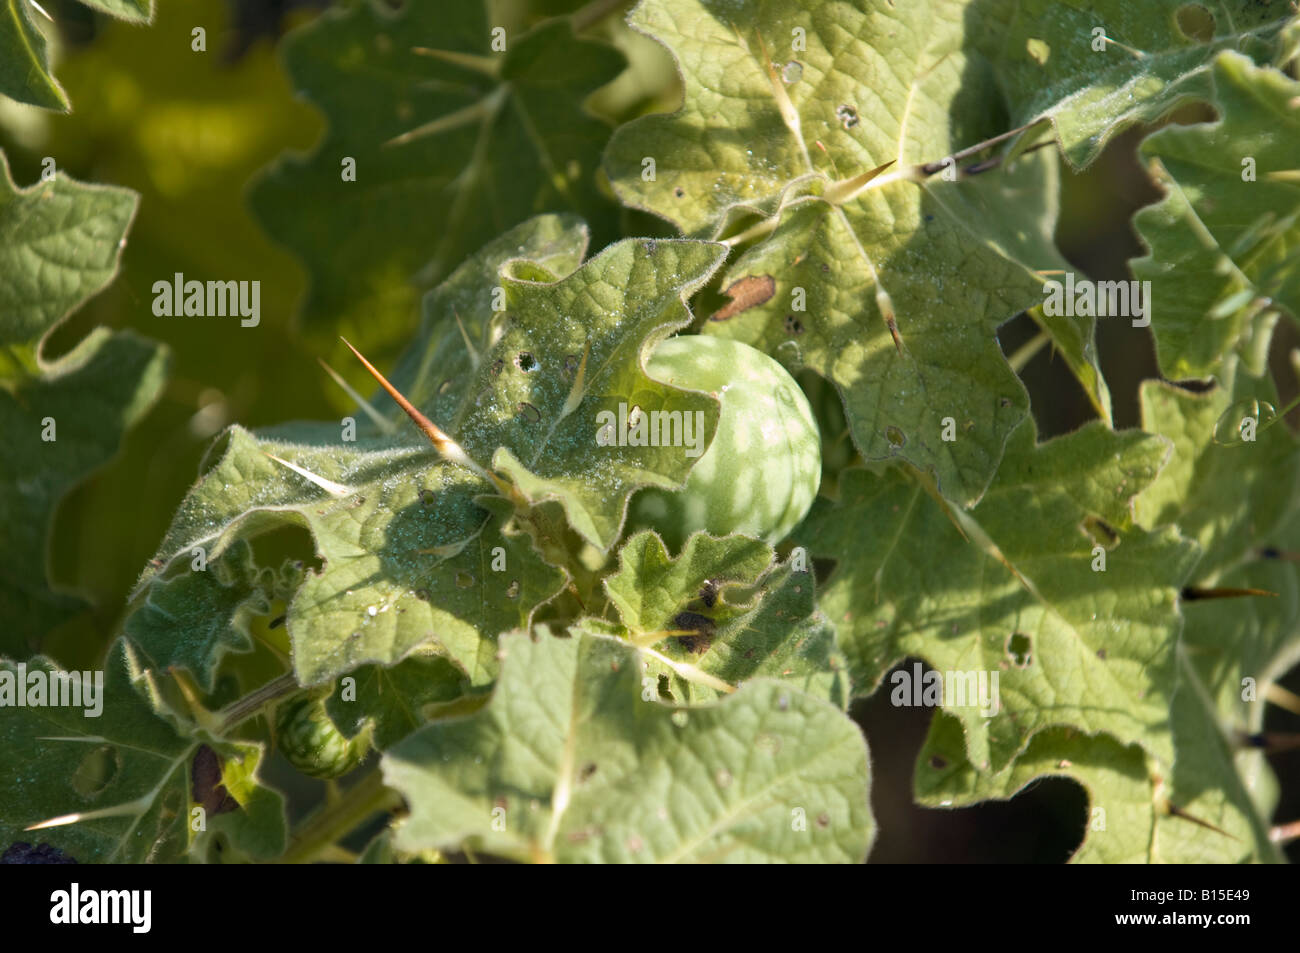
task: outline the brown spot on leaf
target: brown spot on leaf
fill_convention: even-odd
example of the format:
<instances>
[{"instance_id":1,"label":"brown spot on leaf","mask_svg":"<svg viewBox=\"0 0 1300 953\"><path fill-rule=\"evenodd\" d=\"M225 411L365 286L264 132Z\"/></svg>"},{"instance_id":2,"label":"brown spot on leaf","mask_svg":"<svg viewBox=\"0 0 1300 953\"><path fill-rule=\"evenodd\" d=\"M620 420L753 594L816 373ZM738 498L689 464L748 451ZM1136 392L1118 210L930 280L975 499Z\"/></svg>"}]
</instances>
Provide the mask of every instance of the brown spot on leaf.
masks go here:
<instances>
[{"instance_id":1,"label":"brown spot on leaf","mask_svg":"<svg viewBox=\"0 0 1300 953\"><path fill-rule=\"evenodd\" d=\"M775 293L775 279L769 275L752 275L739 279L723 291L732 300L712 315L711 320L720 321L729 319L744 311L760 305L771 299Z\"/></svg>"},{"instance_id":2,"label":"brown spot on leaf","mask_svg":"<svg viewBox=\"0 0 1300 953\"><path fill-rule=\"evenodd\" d=\"M195 754L191 769L192 793L193 801L202 806L209 817L238 810L238 804L221 783L222 769L220 758L213 749L206 745L200 745Z\"/></svg>"},{"instance_id":3,"label":"brown spot on leaf","mask_svg":"<svg viewBox=\"0 0 1300 953\"><path fill-rule=\"evenodd\" d=\"M676 636L675 641L685 649L694 654L700 654L707 650L713 640L715 625L711 619L698 613L688 611L684 611L677 614L672 621L673 628L681 630L691 630L696 634Z\"/></svg>"}]
</instances>

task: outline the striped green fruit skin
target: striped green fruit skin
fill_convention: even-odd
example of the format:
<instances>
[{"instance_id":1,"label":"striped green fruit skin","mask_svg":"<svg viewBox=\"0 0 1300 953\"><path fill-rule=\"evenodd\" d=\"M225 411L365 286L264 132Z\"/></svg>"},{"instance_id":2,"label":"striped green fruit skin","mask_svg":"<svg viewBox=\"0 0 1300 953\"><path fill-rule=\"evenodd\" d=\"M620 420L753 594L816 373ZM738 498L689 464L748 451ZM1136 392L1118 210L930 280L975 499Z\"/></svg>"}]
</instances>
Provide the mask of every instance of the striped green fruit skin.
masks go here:
<instances>
[{"instance_id":1,"label":"striped green fruit skin","mask_svg":"<svg viewBox=\"0 0 1300 953\"><path fill-rule=\"evenodd\" d=\"M721 405L717 432L705 453L696 461L683 488L675 492L651 487L636 493L631 504L629 525L631 529L654 528L674 551L679 551L686 537L699 530L716 536L740 533L755 536L774 546L805 517L818 491L822 472L820 434L808 401L793 377L770 356L741 342L709 336L685 335L663 341L645 364L650 376L675 387L706 392L718 398Z\"/></svg>"},{"instance_id":2,"label":"striped green fruit skin","mask_svg":"<svg viewBox=\"0 0 1300 953\"><path fill-rule=\"evenodd\" d=\"M369 750L369 740L364 731L349 741L334 725L328 716L323 699L309 694L290 699L279 705L276 714L276 740L281 751L293 766L308 776L325 779L336 778L358 766L365 758Z\"/></svg>"}]
</instances>

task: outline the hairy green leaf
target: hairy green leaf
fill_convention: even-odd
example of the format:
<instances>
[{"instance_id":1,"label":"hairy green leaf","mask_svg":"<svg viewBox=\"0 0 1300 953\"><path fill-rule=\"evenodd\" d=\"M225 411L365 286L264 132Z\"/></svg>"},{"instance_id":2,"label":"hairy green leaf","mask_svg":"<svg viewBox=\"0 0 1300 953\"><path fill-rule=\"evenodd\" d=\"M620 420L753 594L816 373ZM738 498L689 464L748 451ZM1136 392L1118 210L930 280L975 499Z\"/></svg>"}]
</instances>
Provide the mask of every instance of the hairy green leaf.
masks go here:
<instances>
[{"instance_id":1,"label":"hairy green leaf","mask_svg":"<svg viewBox=\"0 0 1300 953\"><path fill-rule=\"evenodd\" d=\"M558 499L572 527L591 544L607 550L617 538L625 518L629 495L640 486L680 487L694 462L684 448L657 440L651 446L599 444L603 413L638 407L647 415L660 411L695 414L711 437L718 418L718 401L702 393L681 390L653 380L646 374L644 360L658 342L690 321L684 299L707 281L720 263L724 250L716 244L692 241L624 240L611 246L559 281L523 268L501 276L508 316L491 351L483 355L449 417L435 421L448 430L474 459L510 477L530 500Z\"/></svg>"},{"instance_id":2,"label":"hairy green leaf","mask_svg":"<svg viewBox=\"0 0 1300 953\"><path fill-rule=\"evenodd\" d=\"M38 22L42 14L31 0L0 0L0 93L19 102L59 111L69 111L71 107L66 95L52 73L50 53L44 30L53 27ZM146 22L152 19L152 0L80 0L86 5L103 13L133 21Z\"/></svg>"},{"instance_id":3,"label":"hairy green leaf","mask_svg":"<svg viewBox=\"0 0 1300 953\"><path fill-rule=\"evenodd\" d=\"M331 123L326 138L310 157L286 157L253 189L253 206L270 233L302 256L313 281L304 316L308 329L338 329L367 351L392 346L391 321L375 321L375 315L404 316L424 289L442 278L474 249L531 215L550 210L575 212L594 225L602 245L613 237L613 205L597 187L595 172L610 129L581 108L586 96L618 75L624 57L606 44L576 37L568 19L547 20L526 33L512 33L489 13L489 3L407 3L394 13L367 2L329 12L293 36L286 46L286 65L298 88L322 109ZM505 51L493 50L493 28L504 29ZM344 174L348 161L356 164L354 181Z\"/></svg>"},{"instance_id":4,"label":"hairy green leaf","mask_svg":"<svg viewBox=\"0 0 1300 953\"><path fill-rule=\"evenodd\" d=\"M856 727L837 709L787 686L758 679L718 704L679 710L642 698L641 672L632 647L597 634L557 638L542 629L535 642L522 633L505 638L503 675L487 708L470 718L427 726L384 756L384 780L405 795L412 814L399 828L396 843L401 849L454 848L468 840L478 849L523 860L574 862L861 862L875 833L868 807L869 772L865 745Z\"/></svg>"},{"instance_id":5,"label":"hairy green leaf","mask_svg":"<svg viewBox=\"0 0 1300 953\"><path fill-rule=\"evenodd\" d=\"M1288 0L1144 0L1139 5L1125 0L1093 0L1086 4L1038 0L976 0L966 6L965 18L974 33L975 45L990 59L1008 102L1013 126L1050 117L1065 157L1076 167L1090 164L1115 134L1132 125L1155 122L1188 100L1213 98L1212 64L1220 51L1240 48L1265 61L1275 55L1279 30L1296 13Z\"/></svg>"},{"instance_id":6,"label":"hairy green leaf","mask_svg":"<svg viewBox=\"0 0 1300 953\"><path fill-rule=\"evenodd\" d=\"M1269 837L1268 820L1275 806L1275 781L1265 759L1264 703L1271 684L1300 658L1300 579L1294 564L1281 556L1300 548L1296 485L1300 468L1295 439L1281 425L1261 431L1255 440L1226 446L1215 443L1216 424L1226 414L1234 426L1244 400L1272 398L1271 384L1242 372L1231 359L1224 368L1225 386L1204 394L1195 394L1149 380L1142 389L1143 425L1167 436L1174 445L1169 462L1135 502L1143 522L1159 527L1175 523L1200 545L1191 580L1221 590L1258 590L1262 594L1195 598L1183 602L1174 694L1167 702L1173 754L1126 748L1105 736L1088 737L1073 728L1042 731L1003 774L976 771L964 753L960 723L951 717L936 717L916 768L916 791L922 803L947 806L1010 795L1040 777L1057 774L1078 780L1089 793L1089 812L1077 860L1106 862L1227 863L1280 860L1278 849Z\"/></svg>"},{"instance_id":7,"label":"hairy green leaf","mask_svg":"<svg viewBox=\"0 0 1300 953\"><path fill-rule=\"evenodd\" d=\"M1115 434L1097 422L1037 446L1033 425L1026 423L1014 433L999 473L984 500L969 512L936 502L921 482L895 473L879 477L867 471L846 471L841 477L839 503L816 508L796 538L816 554L835 558L838 565L823 591L820 605L838 629L857 693L870 693L902 657L920 657L952 685L951 711L964 725L970 761L981 771L999 772L1018 756L1038 730L1064 724L1092 733L1103 731L1172 761L1167 715L1176 680L1174 650L1180 623L1176 596L1194 558L1193 547L1170 529L1151 533L1132 523L1131 500L1150 484L1170 451L1165 440L1136 432ZM921 693L897 674L885 688L899 704L914 704ZM975 698L969 679L982 676L998 697Z\"/></svg>"},{"instance_id":8,"label":"hairy green leaf","mask_svg":"<svg viewBox=\"0 0 1300 953\"><path fill-rule=\"evenodd\" d=\"M764 544L743 536L715 538L699 533L688 538L681 556L671 560L657 534L642 531L631 538L619 552L619 570L604 580L605 589L619 614L628 637L642 649L647 677L656 680L659 697L693 703L715 699L752 678L774 678L845 708L848 701L846 665L836 646L834 628L816 607L813 574L792 564L773 565L774 553Z\"/></svg>"},{"instance_id":9,"label":"hairy green leaf","mask_svg":"<svg viewBox=\"0 0 1300 953\"><path fill-rule=\"evenodd\" d=\"M347 693L341 684L328 696L327 706L331 719L346 736L354 737L369 723L372 727L372 742L377 749L385 750L434 717L445 717L457 711L453 703L466 698L469 687L465 674L447 659L439 656L415 654L390 667L369 664L352 673L355 683Z\"/></svg>"},{"instance_id":10,"label":"hairy green leaf","mask_svg":"<svg viewBox=\"0 0 1300 953\"><path fill-rule=\"evenodd\" d=\"M165 349L132 333L96 329L67 353L50 362L42 358L42 342L59 323L112 280L137 201L127 190L77 184L61 175L27 189L18 189L11 180L6 158L0 152L0 430L8 444L0 463L0 613L7 622L0 636L0 653L21 658L38 649L45 634L84 607L80 598L51 591L47 578L47 540L55 510L63 495L116 453L124 432L143 416L161 391L166 367Z\"/></svg>"},{"instance_id":11,"label":"hairy green leaf","mask_svg":"<svg viewBox=\"0 0 1300 953\"><path fill-rule=\"evenodd\" d=\"M1295 144L1300 140L1300 85L1276 70L1256 68L1244 56L1225 52L1214 61L1215 104L1221 116L1216 122L1166 128L1143 142L1142 153L1154 162L1158 179L1168 193L1160 203L1137 213L1135 224L1151 253L1132 262L1135 278L1151 282L1152 322L1161 369L1174 379L1208 376L1217 371L1224 355L1236 350L1255 374L1262 372L1278 311L1300 319L1300 168Z\"/></svg>"},{"instance_id":12,"label":"hairy green leaf","mask_svg":"<svg viewBox=\"0 0 1300 953\"><path fill-rule=\"evenodd\" d=\"M99 715L84 707L44 705L0 706L0 744L15 769L0 772L0 844L40 839L84 862L178 862L199 842L190 828L194 803L204 804L211 820L247 855L269 859L285 849L286 825L281 795L258 783L254 774L263 749L255 744L216 742L216 750L227 762L220 779L228 782L229 803L210 784L196 785L205 775L193 763L208 737L178 733L175 720L160 717L151 677L125 643L119 640L110 651L102 677ZM0 686L24 673L26 685L55 678L61 671L42 657L24 664L0 660ZM61 818L61 824L30 832L24 828Z\"/></svg>"},{"instance_id":13,"label":"hairy green leaf","mask_svg":"<svg viewBox=\"0 0 1300 953\"><path fill-rule=\"evenodd\" d=\"M966 109L971 102L998 95L986 61L968 50L958 4L852 5L825 1L801 10L786 5L695 0L647 0L633 13L633 24L670 46L687 83L684 107L676 115L643 117L617 131L605 158L615 190L626 203L661 214L688 234L717 235L761 217L741 235L767 236L744 252L722 280L724 290L748 280L770 282L770 297L719 311L705 330L742 339L793 366L806 365L835 383L844 398L855 444L869 460L899 457L935 474L945 494L966 504L978 500L994 473L1008 434L1026 415L1027 397L996 345L995 327L1041 299L1043 280L1032 271L1057 261L1021 237L1026 227L1046 228L1031 212L1021 221L988 212L1013 195L1047 208L1054 167L1038 156L977 177L946 173L938 160L1006 130L996 111ZM956 443L939 439L948 417L966 434ZM1101 403L1096 382L1086 388Z\"/></svg>"}]
</instances>

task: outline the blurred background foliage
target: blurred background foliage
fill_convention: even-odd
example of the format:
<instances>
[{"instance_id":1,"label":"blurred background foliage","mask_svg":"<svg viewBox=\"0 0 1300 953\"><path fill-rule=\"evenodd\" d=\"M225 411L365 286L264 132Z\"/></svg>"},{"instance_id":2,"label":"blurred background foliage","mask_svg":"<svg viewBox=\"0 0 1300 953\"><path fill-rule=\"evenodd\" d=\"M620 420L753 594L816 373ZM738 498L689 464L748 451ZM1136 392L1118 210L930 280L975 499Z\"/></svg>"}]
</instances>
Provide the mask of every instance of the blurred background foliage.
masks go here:
<instances>
[{"instance_id":1,"label":"blurred background foliage","mask_svg":"<svg viewBox=\"0 0 1300 953\"><path fill-rule=\"evenodd\" d=\"M172 369L164 396L142 424L128 434L121 455L69 495L57 512L51 547L53 583L90 599L94 610L48 636L43 649L68 667L92 667L120 628L128 596L215 436L232 421L256 428L288 420L336 417L355 408L317 363L324 345L300 333L297 315L308 287L303 268L293 255L269 241L245 201L250 184L285 150L308 151L324 132L319 111L295 97L276 51L285 32L317 15L330 0L160 0L153 26L142 27L105 19L72 0L45 0L58 28L58 73L74 111L61 116L0 99L0 141L20 187L38 180L46 156L77 180L129 186L142 197L116 282L59 328L47 345L47 358L63 353L98 325L134 329L171 347ZM930 715L925 709L893 708L881 691L852 710L868 737L873 759L873 805L880 831L871 860L894 862L1063 862L1081 840L1087 800L1081 788L1066 779L1040 782L1010 801L953 811L919 809L911 801L912 770ZM1158 200L1159 192L1139 164L1134 149L1149 128L1119 136L1096 163L1081 175L1063 170L1058 244L1066 257L1093 279L1128 278L1127 259L1142 253L1129 221L1135 209ZM612 123L677 106L681 90L671 59L661 47L627 28L618 12L631 4L614 2L588 33L612 43L628 58L628 69L589 99L588 109ZM262 294L260 326L243 329L230 320L154 317L151 285L180 271L188 278L259 280ZM1042 437L1071 431L1093 415L1089 403L1064 365L1045 348L1022 371ZM1134 349L1135 336L1099 321L1100 360L1115 398L1116 426L1137 426L1137 384L1157 373L1150 341ZM1277 818L1300 816L1300 755L1273 757L1283 791ZM583 6L571 0L532 0L492 14L521 26ZM1274 340L1274 369L1283 400L1295 394L1295 380L1285 358L1300 340L1285 321ZM999 337L1008 355L1035 335L1032 323L1023 315L1005 324ZM665 224L642 213L622 212L625 234L666 234ZM414 332L419 314L375 316L397 340ZM207 53L191 51L191 31L201 25L207 32ZM1169 121L1203 121L1205 108L1192 106ZM371 389L353 366L337 368L365 393ZM1300 692L1300 673L1293 671L1282 684ZM1291 730L1275 710L1276 730Z\"/></svg>"}]
</instances>

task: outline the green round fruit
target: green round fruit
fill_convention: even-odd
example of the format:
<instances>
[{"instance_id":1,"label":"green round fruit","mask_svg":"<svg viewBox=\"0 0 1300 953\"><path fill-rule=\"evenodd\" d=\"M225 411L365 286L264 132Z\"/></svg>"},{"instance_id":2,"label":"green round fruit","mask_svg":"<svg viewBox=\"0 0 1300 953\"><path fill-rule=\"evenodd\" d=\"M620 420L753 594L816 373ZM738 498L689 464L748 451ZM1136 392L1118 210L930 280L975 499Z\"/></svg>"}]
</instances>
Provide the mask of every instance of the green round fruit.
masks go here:
<instances>
[{"instance_id":1,"label":"green round fruit","mask_svg":"<svg viewBox=\"0 0 1300 953\"><path fill-rule=\"evenodd\" d=\"M633 529L654 528L676 552L690 533L703 530L715 536L741 532L774 544L780 541L803 519L817 494L821 476L820 434L808 401L793 377L771 357L745 344L713 336L691 335L668 338L655 349L646 366L651 377L680 388L709 392L721 401L717 431L706 452L696 461L683 488L674 492L652 487L641 491L632 500L630 525Z\"/></svg>"},{"instance_id":2,"label":"green round fruit","mask_svg":"<svg viewBox=\"0 0 1300 953\"><path fill-rule=\"evenodd\" d=\"M370 748L369 739L364 731L349 740L335 726L328 716L323 699L309 693L279 704L276 714L276 739L281 751L294 767L312 777L326 779L339 777L356 767L364 760Z\"/></svg>"}]
</instances>

